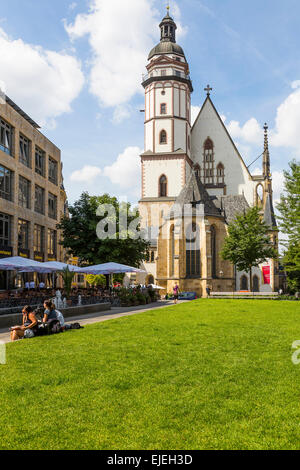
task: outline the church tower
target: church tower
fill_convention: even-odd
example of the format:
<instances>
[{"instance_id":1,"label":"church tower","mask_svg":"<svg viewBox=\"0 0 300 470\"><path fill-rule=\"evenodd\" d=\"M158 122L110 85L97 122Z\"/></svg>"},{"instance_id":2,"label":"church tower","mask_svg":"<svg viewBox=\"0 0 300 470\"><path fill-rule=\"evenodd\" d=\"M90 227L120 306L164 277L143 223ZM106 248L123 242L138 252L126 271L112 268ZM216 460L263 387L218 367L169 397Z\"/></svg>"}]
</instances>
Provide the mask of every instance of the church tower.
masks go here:
<instances>
[{"instance_id":1,"label":"church tower","mask_svg":"<svg viewBox=\"0 0 300 470\"><path fill-rule=\"evenodd\" d=\"M191 100L190 96L193 90L189 72L189 67L182 48L176 42L176 32L177 26L168 11L160 24L161 38L159 44L152 49L148 57L147 73L143 78L143 86L145 90L145 135L144 152L142 156L142 198L175 198L180 192L186 181L186 165L191 168Z\"/></svg>"}]
</instances>

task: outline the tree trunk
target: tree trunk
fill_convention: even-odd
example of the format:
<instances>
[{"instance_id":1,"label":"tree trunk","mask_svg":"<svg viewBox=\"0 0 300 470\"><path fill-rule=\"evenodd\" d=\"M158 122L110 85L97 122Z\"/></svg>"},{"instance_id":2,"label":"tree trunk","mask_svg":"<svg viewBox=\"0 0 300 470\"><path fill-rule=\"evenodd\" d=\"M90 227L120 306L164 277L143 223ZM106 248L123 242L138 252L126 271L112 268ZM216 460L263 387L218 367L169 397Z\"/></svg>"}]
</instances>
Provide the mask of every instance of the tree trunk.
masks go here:
<instances>
[{"instance_id":1,"label":"tree trunk","mask_svg":"<svg viewBox=\"0 0 300 470\"><path fill-rule=\"evenodd\" d=\"M250 273L250 290L253 294L253 286L252 271L252 266L250 266L249 275Z\"/></svg>"}]
</instances>

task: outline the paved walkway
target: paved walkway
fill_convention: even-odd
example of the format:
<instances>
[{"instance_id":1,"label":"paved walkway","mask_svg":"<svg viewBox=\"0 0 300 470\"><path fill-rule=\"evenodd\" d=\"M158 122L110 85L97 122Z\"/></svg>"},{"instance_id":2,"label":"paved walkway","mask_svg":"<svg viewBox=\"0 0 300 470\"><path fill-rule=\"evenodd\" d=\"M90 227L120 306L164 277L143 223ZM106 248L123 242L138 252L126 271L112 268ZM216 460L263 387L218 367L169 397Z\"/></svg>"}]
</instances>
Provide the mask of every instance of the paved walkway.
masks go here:
<instances>
[{"instance_id":1,"label":"paved walkway","mask_svg":"<svg viewBox=\"0 0 300 470\"><path fill-rule=\"evenodd\" d=\"M101 322L113 319L145 312L149 310L156 310L161 308L170 306L174 305L173 301L158 301L160 302L153 303L146 306L128 307L114 307L110 310L73 317L67 318L66 324L77 322L79 322L82 326ZM0 341L5 342L10 342L10 334L7 329L3 330L3 328L0 332ZM186 301L180 301L177 303L181 303Z\"/></svg>"}]
</instances>

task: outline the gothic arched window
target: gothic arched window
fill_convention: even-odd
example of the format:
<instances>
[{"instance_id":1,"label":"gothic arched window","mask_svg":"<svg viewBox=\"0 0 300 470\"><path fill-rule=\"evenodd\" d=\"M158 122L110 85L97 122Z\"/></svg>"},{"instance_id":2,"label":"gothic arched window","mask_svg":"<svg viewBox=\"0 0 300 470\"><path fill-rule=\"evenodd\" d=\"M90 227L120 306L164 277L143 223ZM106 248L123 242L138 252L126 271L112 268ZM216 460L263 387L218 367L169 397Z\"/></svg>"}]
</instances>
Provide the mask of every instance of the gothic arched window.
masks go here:
<instances>
[{"instance_id":1,"label":"gothic arched window","mask_svg":"<svg viewBox=\"0 0 300 470\"><path fill-rule=\"evenodd\" d=\"M166 197L167 195L167 179L165 175L162 175L159 180L159 197Z\"/></svg>"},{"instance_id":2,"label":"gothic arched window","mask_svg":"<svg viewBox=\"0 0 300 470\"><path fill-rule=\"evenodd\" d=\"M264 190L262 184L258 184L256 188L256 203L258 206L262 205L263 201Z\"/></svg>"},{"instance_id":3,"label":"gothic arched window","mask_svg":"<svg viewBox=\"0 0 300 470\"><path fill-rule=\"evenodd\" d=\"M166 144L167 142L167 134L165 130L162 130L160 133L159 140L160 144Z\"/></svg>"},{"instance_id":4,"label":"gothic arched window","mask_svg":"<svg viewBox=\"0 0 300 470\"><path fill-rule=\"evenodd\" d=\"M212 225L210 229L211 235L211 257L212 263L211 268L212 278L216 278L217 276L217 262L216 243L216 230L215 226Z\"/></svg>"},{"instance_id":5,"label":"gothic arched window","mask_svg":"<svg viewBox=\"0 0 300 470\"><path fill-rule=\"evenodd\" d=\"M224 180L225 175L224 171L224 167L222 163L219 163L217 167L217 184L224 184L225 181Z\"/></svg>"},{"instance_id":6,"label":"gothic arched window","mask_svg":"<svg viewBox=\"0 0 300 470\"><path fill-rule=\"evenodd\" d=\"M198 165L200 164L196 164L194 168L196 178L199 179L201 179L201 167Z\"/></svg>"},{"instance_id":7,"label":"gothic arched window","mask_svg":"<svg viewBox=\"0 0 300 470\"><path fill-rule=\"evenodd\" d=\"M213 148L214 148L212 140L209 138L207 138L204 144L204 156L203 160L204 174L204 183L207 184L213 184L214 182L214 153Z\"/></svg>"},{"instance_id":8,"label":"gothic arched window","mask_svg":"<svg viewBox=\"0 0 300 470\"><path fill-rule=\"evenodd\" d=\"M174 276L175 270L175 229L173 224L170 230L170 276Z\"/></svg>"},{"instance_id":9,"label":"gothic arched window","mask_svg":"<svg viewBox=\"0 0 300 470\"><path fill-rule=\"evenodd\" d=\"M243 275L240 280L240 290L243 291L248 291L248 277L245 275Z\"/></svg>"},{"instance_id":10,"label":"gothic arched window","mask_svg":"<svg viewBox=\"0 0 300 470\"><path fill-rule=\"evenodd\" d=\"M253 278L253 292L259 292L259 279L257 275L254 275Z\"/></svg>"},{"instance_id":11,"label":"gothic arched window","mask_svg":"<svg viewBox=\"0 0 300 470\"><path fill-rule=\"evenodd\" d=\"M193 222L186 228L186 278L196 277L200 277L201 275L200 247L200 232L199 228L197 224Z\"/></svg>"}]
</instances>

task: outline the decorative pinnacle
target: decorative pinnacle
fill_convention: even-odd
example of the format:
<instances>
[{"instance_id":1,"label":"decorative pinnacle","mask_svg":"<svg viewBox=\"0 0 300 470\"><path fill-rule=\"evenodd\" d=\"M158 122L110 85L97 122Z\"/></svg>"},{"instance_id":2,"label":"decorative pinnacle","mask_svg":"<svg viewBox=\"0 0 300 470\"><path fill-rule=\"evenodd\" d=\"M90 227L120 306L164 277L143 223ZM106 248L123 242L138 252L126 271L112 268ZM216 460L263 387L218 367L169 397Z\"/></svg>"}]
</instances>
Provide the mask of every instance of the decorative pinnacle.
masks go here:
<instances>
[{"instance_id":1,"label":"decorative pinnacle","mask_svg":"<svg viewBox=\"0 0 300 470\"><path fill-rule=\"evenodd\" d=\"M170 6L169 1L166 7L167 11L167 15L169 15L170 10Z\"/></svg>"},{"instance_id":2,"label":"decorative pinnacle","mask_svg":"<svg viewBox=\"0 0 300 470\"><path fill-rule=\"evenodd\" d=\"M268 126L266 122L264 125L264 145L265 149L268 149Z\"/></svg>"},{"instance_id":3,"label":"decorative pinnacle","mask_svg":"<svg viewBox=\"0 0 300 470\"><path fill-rule=\"evenodd\" d=\"M206 88L203 90L206 91L208 97L209 95L210 97L210 92L214 89L212 88L211 88L209 84L208 84Z\"/></svg>"}]
</instances>

